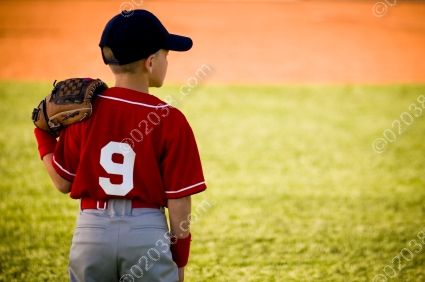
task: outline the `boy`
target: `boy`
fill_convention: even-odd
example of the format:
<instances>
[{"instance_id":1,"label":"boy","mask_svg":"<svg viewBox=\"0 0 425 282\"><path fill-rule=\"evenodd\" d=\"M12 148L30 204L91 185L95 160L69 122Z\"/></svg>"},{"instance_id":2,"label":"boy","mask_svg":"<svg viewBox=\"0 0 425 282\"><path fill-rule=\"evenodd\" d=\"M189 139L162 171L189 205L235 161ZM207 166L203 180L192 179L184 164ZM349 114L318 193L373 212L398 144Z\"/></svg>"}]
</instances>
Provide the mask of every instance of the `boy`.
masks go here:
<instances>
[{"instance_id":1,"label":"boy","mask_svg":"<svg viewBox=\"0 0 425 282\"><path fill-rule=\"evenodd\" d=\"M35 133L41 158L54 185L63 193L70 193L71 198L81 199L81 208L70 251L69 273L71 281L133 281L138 278L142 281L184 281L184 268L188 259L191 236L189 228L191 205L191 195L206 190L199 154L193 133L187 121L181 112L148 93L148 87L161 87L166 74L168 50L187 51L192 47L191 38L170 34L153 14L145 10L135 10L131 16L116 15L106 25L99 44L104 62L109 65L115 77L115 87L110 88L96 98L91 118L72 125L61 131L59 140L36 128ZM174 240L167 236L168 228L163 207L168 207L171 233Z\"/></svg>"}]
</instances>

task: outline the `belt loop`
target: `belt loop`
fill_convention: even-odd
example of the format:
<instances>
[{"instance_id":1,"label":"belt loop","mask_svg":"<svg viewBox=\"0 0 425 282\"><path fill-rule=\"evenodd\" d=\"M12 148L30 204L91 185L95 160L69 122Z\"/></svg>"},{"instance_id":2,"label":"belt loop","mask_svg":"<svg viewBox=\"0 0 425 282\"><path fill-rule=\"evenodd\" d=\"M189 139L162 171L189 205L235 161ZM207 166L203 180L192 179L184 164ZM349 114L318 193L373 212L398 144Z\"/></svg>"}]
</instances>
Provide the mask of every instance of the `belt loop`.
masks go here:
<instances>
[{"instance_id":1,"label":"belt loop","mask_svg":"<svg viewBox=\"0 0 425 282\"><path fill-rule=\"evenodd\" d=\"M96 206L97 210L106 210L107 206L107 201L99 201L99 199L96 203ZM103 202L103 206L102 209L99 205L100 202Z\"/></svg>"}]
</instances>

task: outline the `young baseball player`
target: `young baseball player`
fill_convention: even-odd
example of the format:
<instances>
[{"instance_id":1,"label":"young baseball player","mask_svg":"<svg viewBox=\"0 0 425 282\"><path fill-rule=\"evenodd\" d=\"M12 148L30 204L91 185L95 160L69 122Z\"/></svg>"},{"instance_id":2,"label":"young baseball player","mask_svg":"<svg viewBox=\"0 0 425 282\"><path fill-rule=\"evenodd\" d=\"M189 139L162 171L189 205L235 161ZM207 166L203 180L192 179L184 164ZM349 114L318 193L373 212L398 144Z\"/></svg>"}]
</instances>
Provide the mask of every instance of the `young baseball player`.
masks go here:
<instances>
[{"instance_id":1,"label":"young baseball player","mask_svg":"<svg viewBox=\"0 0 425 282\"><path fill-rule=\"evenodd\" d=\"M193 133L185 117L181 112L148 93L149 87L160 87L163 83L167 69L167 57L169 50L186 51L193 46L190 38L169 33L153 14L145 10L136 10L130 15L113 17L106 25L99 44L104 62L109 65L115 77L115 86L108 89L95 99L92 116L86 120L73 124L61 131L58 141L46 132L36 128L35 133L40 156L55 186L63 193L70 193L71 198L80 199L81 208L71 246L69 272L71 281L184 281L184 268L188 260L191 237L190 230L191 195L206 190L199 154ZM169 231L163 207L168 208L171 233L174 237L170 240Z\"/></svg>"}]
</instances>

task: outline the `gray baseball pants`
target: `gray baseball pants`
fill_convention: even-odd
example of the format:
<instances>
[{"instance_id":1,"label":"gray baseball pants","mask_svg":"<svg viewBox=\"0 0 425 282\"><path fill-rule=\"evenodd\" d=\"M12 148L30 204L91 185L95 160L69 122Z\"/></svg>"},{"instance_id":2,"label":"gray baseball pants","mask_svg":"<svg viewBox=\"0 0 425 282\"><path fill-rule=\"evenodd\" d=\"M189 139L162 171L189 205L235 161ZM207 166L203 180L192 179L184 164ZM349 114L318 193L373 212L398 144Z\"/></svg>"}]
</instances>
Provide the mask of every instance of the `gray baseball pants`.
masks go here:
<instances>
[{"instance_id":1,"label":"gray baseball pants","mask_svg":"<svg viewBox=\"0 0 425 282\"><path fill-rule=\"evenodd\" d=\"M168 227L163 209L139 208L131 209L131 201L122 199L109 200L107 209L87 209L80 212L71 245L69 264L70 282L119 282L150 281L173 282L178 281L178 272L176 264L172 260Z\"/></svg>"}]
</instances>

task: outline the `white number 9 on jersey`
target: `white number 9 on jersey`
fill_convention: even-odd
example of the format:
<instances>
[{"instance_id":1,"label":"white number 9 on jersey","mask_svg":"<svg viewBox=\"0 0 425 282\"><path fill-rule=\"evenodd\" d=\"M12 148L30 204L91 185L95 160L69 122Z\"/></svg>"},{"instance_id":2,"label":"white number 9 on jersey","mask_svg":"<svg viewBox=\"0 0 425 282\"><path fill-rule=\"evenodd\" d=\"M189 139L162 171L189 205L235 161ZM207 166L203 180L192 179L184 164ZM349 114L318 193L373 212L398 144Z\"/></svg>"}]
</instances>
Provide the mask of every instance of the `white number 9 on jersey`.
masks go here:
<instances>
[{"instance_id":1,"label":"white number 9 on jersey","mask_svg":"<svg viewBox=\"0 0 425 282\"><path fill-rule=\"evenodd\" d=\"M135 153L129 144L116 142L111 141L101 149L100 160L101 165L105 170L108 174L121 175L122 177L122 184L112 184L110 178L104 177L99 177L99 184L108 196L109 195L124 196L133 189L133 175L135 159ZM113 162L112 158L115 153L123 157L123 162L119 163Z\"/></svg>"}]
</instances>

